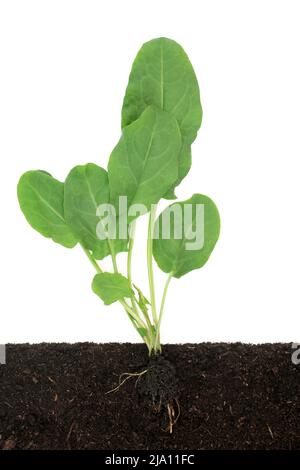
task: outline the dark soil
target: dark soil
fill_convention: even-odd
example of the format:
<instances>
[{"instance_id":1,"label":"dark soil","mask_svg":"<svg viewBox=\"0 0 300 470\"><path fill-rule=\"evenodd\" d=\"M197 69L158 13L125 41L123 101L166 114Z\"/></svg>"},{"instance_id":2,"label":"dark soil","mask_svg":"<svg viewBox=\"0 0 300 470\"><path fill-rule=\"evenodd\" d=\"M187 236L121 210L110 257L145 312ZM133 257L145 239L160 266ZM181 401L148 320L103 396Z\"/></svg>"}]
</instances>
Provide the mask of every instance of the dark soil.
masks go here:
<instances>
[{"instance_id":1,"label":"dark soil","mask_svg":"<svg viewBox=\"0 0 300 470\"><path fill-rule=\"evenodd\" d=\"M148 366L147 353L144 345L126 344L73 344L7 345L7 365L0 365L0 449L102 449L109 450L167 449L193 450L200 449L300 449L300 367L291 362L292 347L287 344L248 345L242 344L203 344L167 345L163 347L164 357L158 365L164 369L164 378L169 377L170 388L166 388L158 367L152 368L153 378L149 379L148 373L140 377L134 376L127 380L117 392L106 393L118 384L120 374L127 372L141 372ZM180 408L180 416L171 434L166 431L166 404L177 397ZM159 411L159 401L164 404ZM176 366L176 377L173 373Z\"/></svg>"}]
</instances>

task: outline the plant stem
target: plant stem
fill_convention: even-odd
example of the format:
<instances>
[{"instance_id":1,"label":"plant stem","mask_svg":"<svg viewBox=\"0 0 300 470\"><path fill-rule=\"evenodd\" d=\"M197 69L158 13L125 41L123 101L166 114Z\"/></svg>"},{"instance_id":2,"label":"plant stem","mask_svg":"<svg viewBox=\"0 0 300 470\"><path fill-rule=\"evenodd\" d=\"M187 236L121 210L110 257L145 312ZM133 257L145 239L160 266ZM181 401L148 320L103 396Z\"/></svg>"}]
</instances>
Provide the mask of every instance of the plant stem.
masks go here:
<instances>
[{"instance_id":1,"label":"plant stem","mask_svg":"<svg viewBox=\"0 0 300 470\"><path fill-rule=\"evenodd\" d=\"M126 311L128 313L129 313L136 322L140 328L142 328L147 329L146 325L143 320L139 317L138 313L135 312L127 303L124 299L119 300L119 301Z\"/></svg>"},{"instance_id":2,"label":"plant stem","mask_svg":"<svg viewBox=\"0 0 300 470\"><path fill-rule=\"evenodd\" d=\"M94 266L95 270L99 273L103 273L103 271L92 254L91 254L89 250L85 248L81 243L80 245L81 247L93 266Z\"/></svg>"},{"instance_id":3,"label":"plant stem","mask_svg":"<svg viewBox=\"0 0 300 470\"><path fill-rule=\"evenodd\" d=\"M136 223L134 220L131 224L131 230L130 234L127 261L127 275L131 288L133 288L132 281L132 269L131 271L132 263L132 258L134 242ZM142 313L143 314L147 324L148 338L150 347L149 350L149 355L151 353L155 339L153 335L153 331L151 323L149 317L147 313L141 309ZM138 305L135 297L132 297L131 300L132 307L138 316L139 314L138 309Z\"/></svg>"},{"instance_id":4,"label":"plant stem","mask_svg":"<svg viewBox=\"0 0 300 470\"><path fill-rule=\"evenodd\" d=\"M110 239L108 237L107 240L108 244L111 254L112 261L113 265L113 268L115 273L118 273L118 269L117 265L116 256L113 244L112 244Z\"/></svg>"},{"instance_id":5,"label":"plant stem","mask_svg":"<svg viewBox=\"0 0 300 470\"><path fill-rule=\"evenodd\" d=\"M159 317L156 330L156 335L154 347L154 351L157 351L157 349L161 349L159 342L160 330L164 309L165 302L168 289L171 280L174 273L172 272L168 275L164 288L163 293L160 310Z\"/></svg>"},{"instance_id":6,"label":"plant stem","mask_svg":"<svg viewBox=\"0 0 300 470\"><path fill-rule=\"evenodd\" d=\"M132 261L133 247L134 243L135 227L135 222L134 220L131 224L131 231L129 241L128 253L127 258L127 277L129 281L130 286L133 290L132 279L132 274L131 269ZM135 312L139 316L137 305L135 297L132 297L131 300L132 307Z\"/></svg>"},{"instance_id":7,"label":"plant stem","mask_svg":"<svg viewBox=\"0 0 300 470\"><path fill-rule=\"evenodd\" d=\"M141 318L137 315L135 313L126 302L124 299L122 299L119 301L124 308L127 314L138 333L146 344L150 352L150 344L148 340L145 336L143 336L139 330L139 328L147 329L146 325ZM80 244L84 252L93 266L97 272L98 273L102 273L104 272L92 254L81 244Z\"/></svg>"},{"instance_id":8,"label":"plant stem","mask_svg":"<svg viewBox=\"0 0 300 470\"><path fill-rule=\"evenodd\" d=\"M127 313L131 313L130 314L135 320L140 327L143 328L147 329L146 325L140 317L137 309L132 298L131 300L132 306L132 310L130 307L125 300L126 299L122 299L119 301L125 309ZM107 240L110 249L112 261L113 265L114 273L119 273L118 269L115 251L114 252L114 247L109 238ZM132 252L132 248L133 244L132 242L131 250ZM131 281L129 278L129 280L131 286ZM131 243L131 238L130 241Z\"/></svg>"},{"instance_id":9,"label":"plant stem","mask_svg":"<svg viewBox=\"0 0 300 470\"><path fill-rule=\"evenodd\" d=\"M131 273L132 257L133 250L135 231L135 222L134 220L131 224L131 231L129 241L128 253L127 260L127 276L130 284L132 287L132 271Z\"/></svg>"},{"instance_id":10,"label":"plant stem","mask_svg":"<svg viewBox=\"0 0 300 470\"><path fill-rule=\"evenodd\" d=\"M153 245L153 230L155 218L156 210L156 205L152 205L149 215L148 233L147 244L147 257L148 275L150 295L151 308L152 312L153 320L155 326L157 325L158 319L156 307L155 290L154 282L153 267L153 259L152 255Z\"/></svg>"},{"instance_id":11,"label":"plant stem","mask_svg":"<svg viewBox=\"0 0 300 470\"><path fill-rule=\"evenodd\" d=\"M141 333L141 329L149 331L145 323L140 316L134 298L131 298L131 302L132 308L128 305L125 299L118 300L124 308L131 321L135 328L146 344L150 353L152 349L152 339L149 337L148 339L149 334L145 336ZM117 263L116 256L113 244L108 237L107 240L111 254L113 266L114 273L119 273ZM133 243L134 239L130 238L130 242L131 246L129 249L128 257L130 257L129 265L130 271L130 278L128 278L132 288L131 281L131 262Z\"/></svg>"}]
</instances>

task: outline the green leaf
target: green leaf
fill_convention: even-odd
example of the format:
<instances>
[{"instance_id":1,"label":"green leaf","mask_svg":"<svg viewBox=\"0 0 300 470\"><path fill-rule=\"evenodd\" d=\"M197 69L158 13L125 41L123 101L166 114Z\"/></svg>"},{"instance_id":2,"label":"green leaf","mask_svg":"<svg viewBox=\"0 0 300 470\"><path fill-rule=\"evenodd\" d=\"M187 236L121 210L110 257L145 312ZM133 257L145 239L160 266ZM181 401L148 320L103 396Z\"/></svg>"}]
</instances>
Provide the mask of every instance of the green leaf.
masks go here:
<instances>
[{"instance_id":1,"label":"green leaf","mask_svg":"<svg viewBox=\"0 0 300 470\"><path fill-rule=\"evenodd\" d=\"M151 327L152 333L155 338L157 330L155 326L156 325L151 325Z\"/></svg>"},{"instance_id":2,"label":"green leaf","mask_svg":"<svg viewBox=\"0 0 300 470\"><path fill-rule=\"evenodd\" d=\"M185 274L195 269L202 267L207 261L218 239L220 230L220 220L217 208L212 200L205 195L195 194L188 200L181 202L176 202L165 209L160 215L155 224L154 232L158 236L153 242L153 254L158 265L164 272L171 273L174 277L179 278ZM170 230L167 229L167 225L170 220Z\"/></svg>"},{"instance_id":3,"label":"green leaf","mask_svg":"<svg viewBox=\"0 0 300 470\"><path fill-rule=\"evenodd\" d=\"M150 305L150 304L149 300L145 297L140 288L134 284L134 288L135 288L138 294L139 298L140 301L145 305Z\"/></svg>"},{"instance_id":4,"label":"green leaf","mask_svg":"<svg viewBox=\"0 0 300 470\"><path fill-rule=\"evenodd\" d=\"M164 196L165 199L176 199L175 189L182 180L187 174L189 171L191 167L192 159L191 149L191 145L184 142L182 145L181 150L179 156L179 177L175 184L174 184ZM184 155L183 159L181 157Z\"/></svg>"},{"instance_id":5,"label":"green leaf","mask_svg":"<svg viewBox=\"0 0 300 470\"><path fill-rule=\"evenodd\" d=\"M125 277L120 274L116 273L106 273L102 273L96 274L93 280L92 284L92 288L95 293L102 299L105 305L109 305L113 303L126 297L132 297L134 294L130 286L129 280Z\"/></svg>"},{"instance_id":6,"label":"green leaf","mask_svg":"<svg viewBox=\"0 0 300 470\"><path fill-rule=\"evenodd\" d=\"M138 118L148 105L154 105L172 114L178 121L182 136L182 146L179 156L179 172L177 181L174 185L173 190L187 174L191 165L191 151L190 146L195 139L202 120L202 110L198 83L195 73L187 55L181 46L174 41L166 38L158 38L145 43L139 51L134 61L130 75L123 104L122 115L122 127L126 126ZM169 191L165 197L173 197L173 192Z\"/></svg>"},{"instance_id":7,"label":"green leaf","mask_svg":"<svg viewBox=\"0 0 300 470\"><path fill-rule=\"evenodd\" d=\"M134 288L135 288L138 294L138 298L137 302L143 313L148 313L148 305L151 305L149 301L144 295L140 289L134 284Z\"/></svg>"},{"instance_id":8,"label":"green leaf","mask_svg":"<svg viewBox=\"0 0 300 470\"><path fill-rule=\"evenodd\" d=\"M111 201L117 206L119 196L128 196L128 207L133 204L144 204L149 209L151 204L157 203L175 182L178 175L177 157L181 144L181 138L179 128L175 118L170 115L150 105L136 121L123 129L122 137L110 156L108 167L109 182L111 193Z\"/></svg>"},{"instance_id":9,"label":"green leaf","mask_svg":"<svg viewBox=\"0 0 300 470\"><path fill-rule=\"evenodd\" d=\"M110 245L115 253L127 250L127 240L121 240L117 239L108 241L107 239L100 239L97 233L97 229L104 219L97 215L97 209L100 205L109 203L109 193L108 176L106 171L95 164L90 163L85 165L79 165L72 169L66 179L65 186L65 191L64 208L66 220L70 226L77 235L84 247L92 251L95 259L101 259L110 254ZM118 226L115 231L118 233Z\"/></svg>"},{"instance_id":10,"label":"green leaf","mask_svg":"<svg viewBox=\"0 0 300 470\"><path fill-rule=\"evenodd\" d=\"M30 225L36 230L44 236L68 248L74 247L77 243L77 239L72 230L65 221L63 205L64 197L64 184L52 177L49 173L39 170L35 171L29 171L22 175L18 184L17 191L20 207Z\"/></svg>"},{"instance_id":11,"label":"green leaf","mask_svg":"<svg viewBox=\"0 0 300 470\"><path fill-rule=\"evenodd\" d=\"M137 327L137 329L139 333L142 337L146 337L148 334L148 332L146 328L139 327L138 329Z\"/></svg>"}]
</instances>

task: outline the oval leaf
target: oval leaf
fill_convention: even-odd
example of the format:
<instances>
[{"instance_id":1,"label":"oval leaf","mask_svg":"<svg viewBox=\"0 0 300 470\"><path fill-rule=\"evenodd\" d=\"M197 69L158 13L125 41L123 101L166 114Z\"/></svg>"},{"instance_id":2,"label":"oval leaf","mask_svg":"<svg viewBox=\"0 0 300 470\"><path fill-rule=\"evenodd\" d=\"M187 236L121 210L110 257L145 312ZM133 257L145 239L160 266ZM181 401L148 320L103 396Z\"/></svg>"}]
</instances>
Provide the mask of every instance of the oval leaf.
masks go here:
<instances>
[{"instance_id":1,"label":"oval leaf","mask_svg":"<svg viewBox=\"0 0 300 470\"><path fill-rule=\"evenodd\" d=\"M92 288L95 294L99 296L103 301L105 305L109 305L113 303L126 297L132 297L134 294L130 286L129 280L125 277L118 273L100 273L95 275L92 284Z\"/></svg>"},{"instance_id":2,"label":"oval leaf","mask_svg":"<svg viewBox=\"0 0 300 470\"><path fill-rule=\"evenodd\" d=\"M180 130L176 121L171 115L151 106L144 111L139 119L123 129L122 137L110 156L108 168L109 182L111 193L111 201L117 206L119 196L128 196L128 207L133 204L143 204L149 209L151 204L157 203L175 182L178 176L177 157L181 144Z\"/></svg>"},{"instance_id":3,"label":"oval leaf","mask_svg":"<svg viewBox=\"0 0 300 470\"><path fill-rule=\"evenodd\" d=\"M78 237L84 247L92 251L96 259L102 259L111 253L111 246L115 253L127 250L127 240L121 240L115 239L110 241L110 246L107 239L100 239L97 235L97 228L102 219L97 214L97 209L100 205L109 203L109 193L108 176L106 171L95 164L90 163L85 165L79 165L72 169L66 179L65 186L65 192L64 207L66 220Z\"/></svg>"},{"instance_id":4,"label":"oval leaf","mask_svg":"<svg viewBox=\"0 0 300 470\"><path fill-rule=\"evenodd\" d=\"M36 230L44 236L68 248L74 247L77 243L77 239L72 230L65 221L63 204L64 198L64 184L53 178L49 173L38 170L36 171L29 171L22 175L18 184L17 191L20 207L30 225Z\"/></svg>"},{"instance_id":5,"label":"oval leaf","mask_svg":"<svg viewBox=\"0 0 300 470\"><path fill-rule=\"evenodd\" d=\"M122 128L136 120L149 105L154 105L172 114L178 121L182 136L182 147L178 158L179 166L179 175L174 187L187 175L191 165L191 153L190 146L195 139L202 120L202 110L198 83L195 73L187 55L181 46L174 41L166 38L158 38L145 43L137 54L132 67L122 109ZM168 191L167 197L172 197L172 191Z\"/></svg>"},{"instance_id":6,"label":"oval leaf","mask_svg":"<svg viewBox=\"0 0 300 470\"><path fill-rule=\"evenodd\" d=\"M155 233L157 238L153 242L153 254L158 265L164 272L171 273L174 277L179 278L185 274L195 269L202 267L207 261L218 239L220 231L220 218L217 208L212 200L205 195L195 194L188 200L181 202L176 202L165 209L160 215L155 224Z\"/></svg>"}]
</instances>

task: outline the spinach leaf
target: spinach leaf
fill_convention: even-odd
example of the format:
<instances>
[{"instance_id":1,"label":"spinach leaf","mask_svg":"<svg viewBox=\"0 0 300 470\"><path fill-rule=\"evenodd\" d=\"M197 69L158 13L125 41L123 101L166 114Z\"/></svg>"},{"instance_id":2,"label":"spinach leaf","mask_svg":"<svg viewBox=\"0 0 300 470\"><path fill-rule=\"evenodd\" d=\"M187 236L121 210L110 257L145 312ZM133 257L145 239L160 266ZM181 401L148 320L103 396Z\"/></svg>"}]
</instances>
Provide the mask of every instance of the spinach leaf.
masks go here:
<instances>
[{"instance_id":1,"label":"spinach leaf","mask_svg":"<svg viewBox=\"0 0 300 470\"><path fill-rule=\"evenodd\" d=\"M104 273L100 273L95 275L92 284L92 288L95 293L102 299L105 305L109 305L116 301L121 300L125 297L133 297L134 294L130 286L129 280L125 277L118 273L110 273L106 272Z\"/></svg>"},{"instance_id":2,"label":"spinach leaf","mask_svg":"<svg viewBox=\"0 0 300 470\"><path fill-rule=\"evenodd\" d=\"M217 208L212 200L206 196L198 194L194 194L191 198L185 201L174 203L166 208L160 215L155 224L155 232L158 236L153 242L153 255L159 267L166 273L171 273L174 277L179 278L185 274L195 269L202 267L207 261L218 239L220 231L220 220ZM190 220L187 219L187 213L188 209L190 213ZM170 220L170 231L166 230ZM169 239L165 238L170 235Z\"/></svg>"},{"instance_id":3,"label":"spinach leaf","mask_svg":"<svg viewBox=\"0 0 300 470\"><path fill-rule=\"evenodd\" d=\"M134 61L130 75L122 110L122 128L134 122L148 106L152 104L170 113L177 119L182 135L182 147L178 157L179 171L178 178L172 189L167 192L166 198L174 198L174 189L187 174L191 166L191 151L190 146L195 139L202 120L202 110L198 83L195 73L187 55L181 46L174 41L166 38L158 38L145 43L139 51Z\"/></svg>"},{"instance_id":4,"label":"spinach leaf","mask_svg":"<svg viewBox=\"0 0 300 470\"><path fill-rule=\"evenodd\" d=\"M136 289L138 295L138 299L137 302L141 310L144 314L148 314L148 306L150 306L150 302L149 301L144 295L140 289L135 285L134 284L134 288Z\"/></svg>"},{"instance_id":5,"label":"spinach leaf","mask_svg":"<svg viewBox=\"0 0 300 470\"><path fill-rule=\"evenodd\" d=\"M177 156L180 150L181 142L180 131L176 119L169 114L150 105L136 121L124 128L119 142L111 154L108 166L108 172L112 203L117 205L119 196L128 196L128 206L134 204L143 204L149 209L151 204L157 203L175 182L178 176Z\"/></svg>"},{"instance_id":6,"label":"spinach leaf","mask_svg":"<svg viewBox=\"0 0 300 470\"><path fill-rule=\"evenodd\" d=\"M147 337L148 333L148 332L147 328L138 327L137 330L142 337Z\"/></svg>"},{"instance_id":7,"label":"spinach leaf","mask_svg":"<svg viewBox=\"0 0 300 470\"><path fill-rule=\"evenodd\" d=\"M26 172L22 175L18 183L17 192L20 207L25 217L31 226L45 237L50 238L54 241L68 248L74 247L77 242L77 238L70 227L66 222L64 215L63 203L64 199L64 184L54 178L48 173L40 170Z\"/></svg>"},{"instance_id":8,"label":"spinach leaf","mask_svg":"<svg viewBox=\"0 0 300 470\"><path fill-rule=\"evenodd\" d=\"M102 259L111 253L111 247L115 253L127 250L127 239L121 240L117 238L109 240L99 238L97 232L99 225L104 220L97 213L97 208L102 204L104 205L109 203L109 193L108 176L106 170L92 163L84 165L79 165L72 169L66 179L65 186L64 208L66 220L78 237L84 247L92 251L95 259ZM116 227L116 237L118 234L118 227Z\"/></svg>"}]
</instances>

